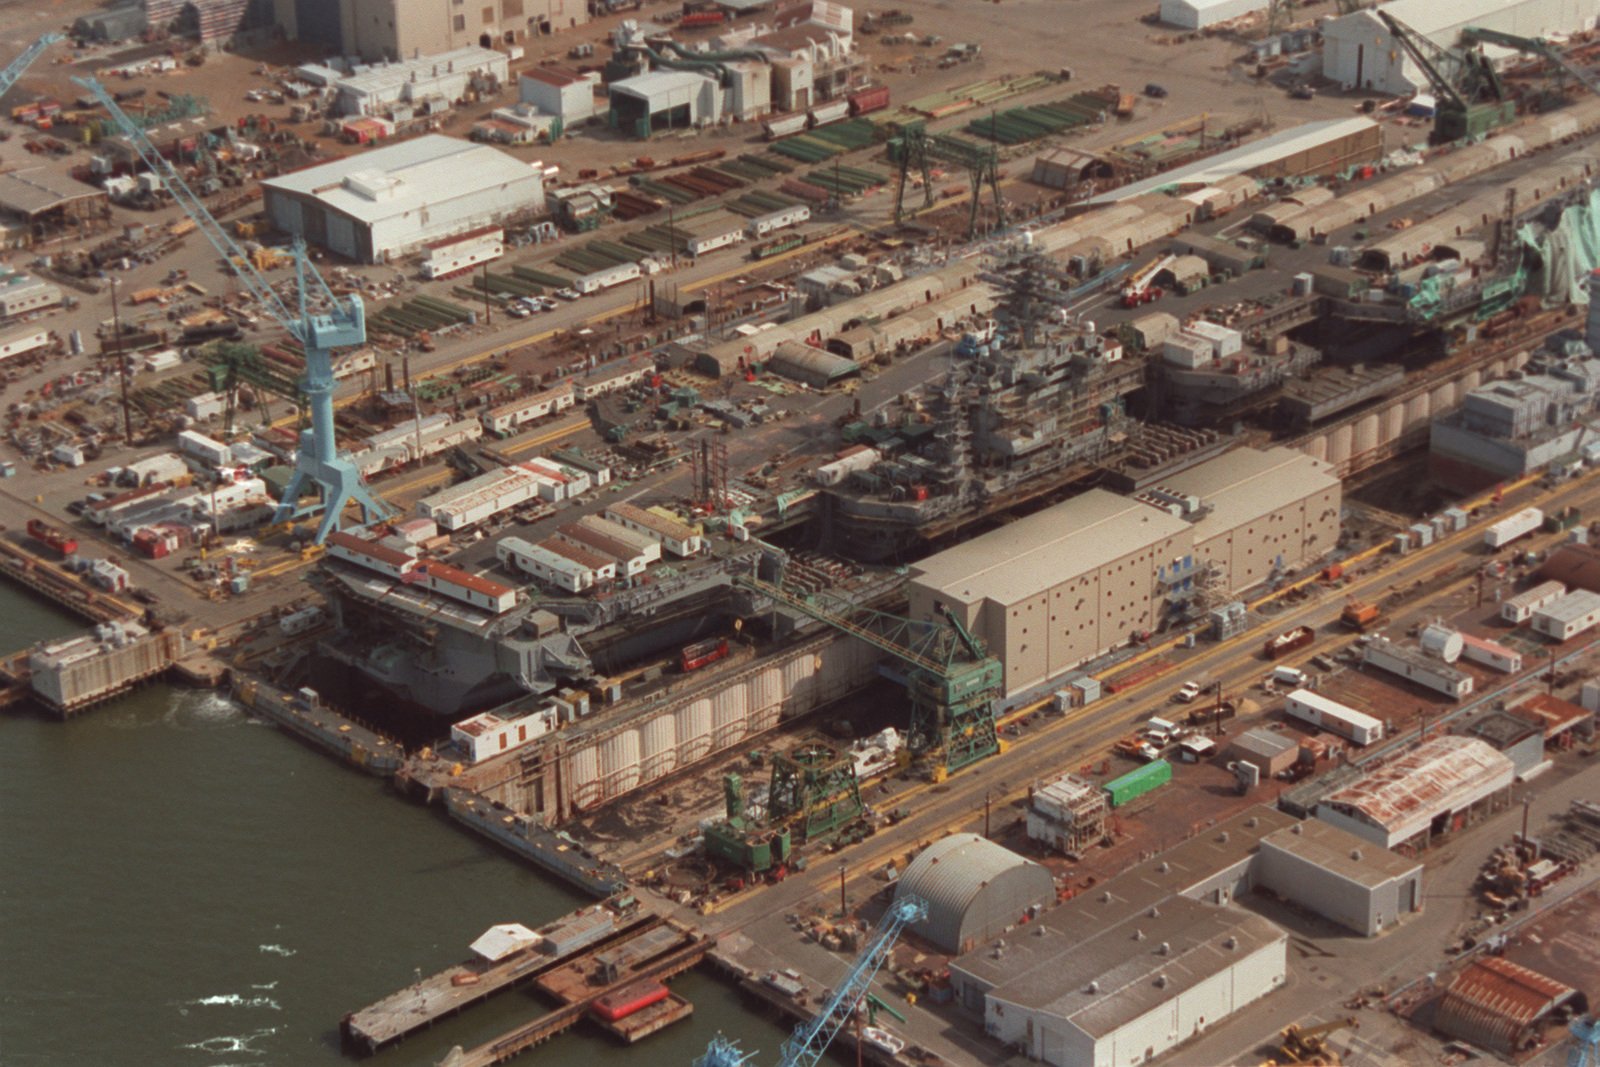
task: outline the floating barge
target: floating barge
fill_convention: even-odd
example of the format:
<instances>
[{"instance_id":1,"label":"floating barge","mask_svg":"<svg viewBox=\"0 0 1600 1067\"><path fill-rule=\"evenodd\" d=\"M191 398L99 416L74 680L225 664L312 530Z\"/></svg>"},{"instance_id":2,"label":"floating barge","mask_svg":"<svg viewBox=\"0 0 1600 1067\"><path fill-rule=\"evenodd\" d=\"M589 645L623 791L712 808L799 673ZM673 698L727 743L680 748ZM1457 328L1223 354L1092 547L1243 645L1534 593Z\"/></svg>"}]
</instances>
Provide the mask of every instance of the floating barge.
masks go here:
<instances>
[{"instance_id":1,"label":"floating barge","mask_svg":"<svg viewBox=\"0 0 1600 1067\"><path fill-rule=\"evenodd\" d=\"M619 867L595 856L572 838L539 825L532 817L511 811L503 806L461 789L445 789L445 807L452 817L597 899L605 899L626 890L628 883L625 875Z\"/></svg>"},{"instance_id":2,"label":"floating barge","mask_svg":"<svg viewBox=\"0 0 1600 1067\"><path fill-rule=\"evenodd\" d=\"M305 690L293 696L254 680L245 680L236 687L235 695L247 709L348 764L378 777L393 777L404 763L404 750L398 742L389 739L324 705L313 691Z\"/></svg>"}]
</instances>

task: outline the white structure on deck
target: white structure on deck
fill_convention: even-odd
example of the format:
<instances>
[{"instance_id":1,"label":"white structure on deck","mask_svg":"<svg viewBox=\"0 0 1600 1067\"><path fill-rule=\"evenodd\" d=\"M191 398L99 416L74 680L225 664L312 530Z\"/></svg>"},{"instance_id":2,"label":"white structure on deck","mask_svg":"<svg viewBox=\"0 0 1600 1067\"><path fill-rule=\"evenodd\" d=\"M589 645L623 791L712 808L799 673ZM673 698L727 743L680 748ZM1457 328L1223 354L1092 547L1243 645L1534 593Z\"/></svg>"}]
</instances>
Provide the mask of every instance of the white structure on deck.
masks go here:
<instances>
[{"instance_id":1,"label":"white structure on deck","mask_svg":"<svg viewBox=\"0 0 1600 1067\"><path fill-rule=\"evenodd\" d=\"M700 529L689 525L658 510L641 508L632 504L621 503L608 506L604 518L658 541L665 550L681 558L699 553L704 543Z\"/></svg>"},{"instance_id":2,"label":"white structure on deck","mask_svg":"<svg viewBox=\"0 0 1600 1067\"><path fill-rule=\"evenodd\" d=\"M1475 26L1530 37L1564 35L1594 27L1597 11L1591 0L1395 0L1381 6L1384 11L1441 47L1456 47L1462 27ZM1323 76L1348 87L1405 95L1427 88L1425 76L1372 10L1363 10L1328 21L1323 27Z\"/></svg>"},{"instance_id":3,"label":"white structure on deck","mask_svg":"<svg viewBox=\"0 0 1600 1067\"><path fill-rule=\"evenodd\" d=\"M499 224L511 216L541 213L544 205L543 174L498 149L439 135L428 135L263 181L265 212L275 227L358 262L383 262L449 236Z\"/></svg>"},{"instance_id":4,"label":"white structure on deck","mask_svg":"<svg viewBox=\"0 0 1600 1067\"><path fill-rule=\"evenodd\" d=\"M506 53L482 47L471 46L397 62L370 66L335 82L334 114L342 116L386 116L398 107L425 113L446 110L465 95L475 85L488 89L506 85L509 75L509 59Z\"/></svg>"}]
</instances>

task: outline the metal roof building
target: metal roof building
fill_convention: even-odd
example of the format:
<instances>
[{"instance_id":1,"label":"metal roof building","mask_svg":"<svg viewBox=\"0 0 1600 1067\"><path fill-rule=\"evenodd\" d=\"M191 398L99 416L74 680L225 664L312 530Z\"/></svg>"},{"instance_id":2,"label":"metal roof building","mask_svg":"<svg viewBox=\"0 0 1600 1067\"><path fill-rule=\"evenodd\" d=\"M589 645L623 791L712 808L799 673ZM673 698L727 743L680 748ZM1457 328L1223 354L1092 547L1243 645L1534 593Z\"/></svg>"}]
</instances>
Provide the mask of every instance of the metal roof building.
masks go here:
<instances>
[{"instance_id":1,"label":"metal roof building","mask_svg":"<svg viewBox=\"0 0 1600 1067\"><path fill-rule=\"evenodd\" d=\"M1057 897L1053 877L1044 867L974 833L953 834L929 845L913 859L897 883L896 895L916 894L929 904L928 920L917 927L917 933L950 952L963 952L1019 923L1032 908L1053 903Z\"/></svg>"},{"instance_id":2,"label":"metal roof building","mask_svg":"<svg viewBox=\"0 0 1600 1067\"><path fill-rule=\"evenodd\" d=\"M785 342L769 358L765 367L773 373L818 388L823 388L852 375L860 373L860 367L855 361L828 351L795 342Z\"/></svg>"},{"instance_id":3,"label":"metal roof building","mask_svg":"<svg viewBox=\"0 0 1600 1067\"><path fill-rule=\"evenodd\" d=\"M1099 916L1098 891L1055 911L1014 935L952 963L964 983L985 986L985 1032L1008 1046L1021 1046L1029 1057L1055 1066L1142 1063L1282 986L1287 972L1287 934L1265 918L1231 907L1214 907L1179 896L1114 920Z\"/></svg>"},{"instance_id":4,"label":"metal roof building","mask_svg":"<svg viewBox=\"0 0 1600 1067\"><path fill-rule=\"evenodd\" d=\"M1559 1006L1582 997L1577 991L1544 975L1503 958L1486 956L1475 959L1452 981L1440 1003L1434 1025L1438 1030L1510 1057L1531 1048L1539 1041L1543 1025Z\"/></svg>"},{"instance_id":5,"label":"metal roof building","mask_svg":"<svg viewBox=\"0 0 1600 1067\"><path fill-rule=\"evenodd\" d=\"M359 262L384 262L440 239L503 222L509 217L542 211L544 203L542 174L498 149L439 135L430 135L263 181L265 213L276 227Z\"/></svg>"},{"instance_id":6,"label":"metal roof building","mask_svg":"<svg viewBox=\"0 0 1600 1067\"><path fill-rule=\"evenodd\" d=\"M1364 936L1374 936L1422 906L1422 863L1376 847L1348 831L1321 820L1307 820L1275 832L1262 840L1257 866L1258 884Z\"/></svg>"},{"instance_id":7,"label":"metal roof building","mask_svg":"<svg viewBox=\"0 0 1600 1067\"><path fill-rule=\"evenodd\" d=\"M1446 735L1433 738L1325 798L1316 807L1316 816L1387 848L1410 843L1425 844L1435 835L1452 829L1509 788L1515 775L1512 761L1483 741L1462 736Z\"/></svg>"}]
</instances>

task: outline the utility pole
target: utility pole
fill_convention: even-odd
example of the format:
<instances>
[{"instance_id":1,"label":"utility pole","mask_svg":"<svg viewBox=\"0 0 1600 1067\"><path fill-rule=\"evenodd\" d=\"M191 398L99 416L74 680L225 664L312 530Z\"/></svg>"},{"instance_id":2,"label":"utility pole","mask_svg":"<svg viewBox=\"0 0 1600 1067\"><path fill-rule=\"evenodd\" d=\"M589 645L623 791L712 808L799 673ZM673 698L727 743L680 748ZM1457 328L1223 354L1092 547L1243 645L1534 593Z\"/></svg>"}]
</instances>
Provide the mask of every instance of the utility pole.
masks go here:
<instances>
[{"instance_id":1,"label":"utility pole","mask_svg":"<svg viewBox=\"0 0 1600 1067\"><path fill-rule=\"evenodd\" d=\"M129 396L129 378L124 351L124 341L120 321L118 294L120 278L112 277L110 283L115 349L121 388L121 400L123 412L125 443L131 446L133 440L131 426L131 408Z\"/></svg>"},{"instance_id":2,"label":"utility pole","mask_svg":"<svg viewBox=\"0 0 1600 1067\"><path fill-rule=\"evenodd\" d=\"M490 292L488 284L488 264L486 260L482 267L482 273L485 321L486 325L492 324L492 312L491 307Z\"/></svg>"},{"instance_id":3,"label":"utility pole","mask_svg":"<svg viewBox=\"0 0 1600 1067\"><path fill-rule=\"evenodd\" d=\"M986 789L984 800L984 836L986 839L990 837L991 825L991 792Z\"/></svg>"},{"instance_id":4,"label":"utility pole","mask_svg":"<svg viewBox=\"0 0 1600 1067\"><path fill-rule=\"evenodd\" d=\"M839 867L839 880L841 908L841 921L848 917L848 910L846 894L846 877L847 867L845 862L841 860Z\"/></svg>"}]
</instances>

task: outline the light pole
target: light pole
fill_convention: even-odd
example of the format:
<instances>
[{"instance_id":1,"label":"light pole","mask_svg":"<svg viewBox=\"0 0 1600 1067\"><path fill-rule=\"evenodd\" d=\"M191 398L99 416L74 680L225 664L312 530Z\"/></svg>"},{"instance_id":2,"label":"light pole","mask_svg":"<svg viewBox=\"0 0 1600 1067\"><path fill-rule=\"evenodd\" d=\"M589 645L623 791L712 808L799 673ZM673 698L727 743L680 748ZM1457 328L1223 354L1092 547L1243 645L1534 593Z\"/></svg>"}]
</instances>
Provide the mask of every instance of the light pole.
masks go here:
<instances>
[{"instance_id":1,"label":"light pole","mask_svg":"<svg viewBox=\"0 0 1600 1067\"><path fill-rule=\"evenodd\" d=\"M129 399L129 378L124 350L124 341L120 321L118 294L120 278L111 276L110 285L115 351L120 379L125 443L132 446L131 407Z\"/></svg>"}]
</instances>

